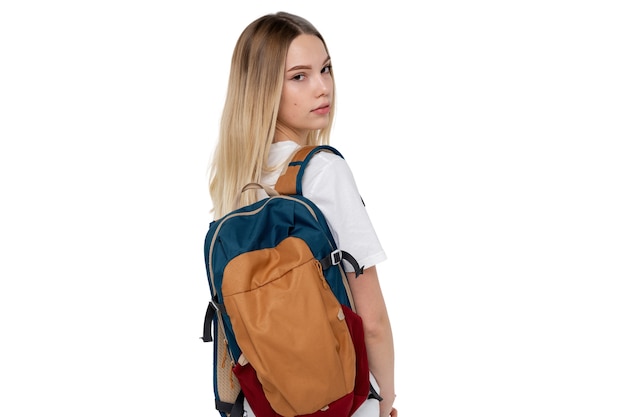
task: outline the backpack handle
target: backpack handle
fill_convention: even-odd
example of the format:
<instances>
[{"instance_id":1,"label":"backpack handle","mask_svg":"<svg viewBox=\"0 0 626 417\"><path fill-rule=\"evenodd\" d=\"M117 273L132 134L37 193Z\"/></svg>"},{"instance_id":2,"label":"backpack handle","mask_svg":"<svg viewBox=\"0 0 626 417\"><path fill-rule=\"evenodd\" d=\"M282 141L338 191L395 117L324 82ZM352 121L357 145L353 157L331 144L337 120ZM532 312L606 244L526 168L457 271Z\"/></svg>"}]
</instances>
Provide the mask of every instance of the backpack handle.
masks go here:
<instances>
[{"instance_id":1,"label":"backpack handle","mask_svg":"<svg viewBox=\"0 0 626 417\"><path fill-rule=\"evenodd\" d=\"M245 191L253 189L262 189L270 196L275 196L279 195L275 190L268 186L263 184L257 183L249 183L243 187L241 191L242 193Z\"/></svg>"},{"instance_id":2,"label":"backpack handle","mask_svg":"<svg viewBox=\"0 0 626 417\"><path fill-rule=\"evenodd\" d=\"M279 195L279 193L270 187L266 185L258 183L249 183L244 186L241 191L237 196L236 201L236 207L239 207L241 195L243 192L254 189L263 189L270 197Z\"/></svg>"},{"instance_id":3,"label":"backpack handle","mask_svg":"<svg viewBox=\"0 0 626 417\"><path fill-rule=\"evenodd\" d=\"M327 145L321 145L317 146L313 145L309 145L301 148L295 153L288 165L286 170L278 179L274 188L280 195L302 195L302 178L304 174L304 169L312 157L319 152L324 151L331 152L343 158L343 157L339 151L332 147Z\"/></svg>"}]
</instances>

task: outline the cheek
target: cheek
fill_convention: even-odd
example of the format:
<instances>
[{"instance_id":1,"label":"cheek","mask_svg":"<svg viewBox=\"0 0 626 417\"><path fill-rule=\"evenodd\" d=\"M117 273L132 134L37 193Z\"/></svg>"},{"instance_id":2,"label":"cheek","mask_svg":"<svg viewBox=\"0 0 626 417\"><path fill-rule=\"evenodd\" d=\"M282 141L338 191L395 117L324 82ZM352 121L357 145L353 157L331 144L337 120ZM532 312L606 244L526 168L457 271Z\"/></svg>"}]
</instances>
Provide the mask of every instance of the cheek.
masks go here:
<instances>
[{"instance_id":1,"label":"cheek","mask_svg":"<svg viewBox=\"0 0 626 417\"><path fill-rule=\"evenodd\" d=\"M287 107L292 108L296 108L300 106L300 97L303 93L296 88L288 88L293 86L289 86L284 88L282 92L281 103L283 105L287 108Z\"/></svg>"},{"instance_id":2,"label":"cheek","mask_svg":"<svg viewBox=\"0 0 626 417\"><path fill-rule=\"evenodd\" d=\"M283 121L288 122L292 121L297 117L298 107L298 103L293 101L285 100L281 100L281 102L278 113L278 118Z\"/></svg>"},{"instance_id":3,"label":"cheek","mask_svg":"<svg viewBox=\"0 0 626 417\"><path fill-rule=\"evenodd\" d=\"M279 117L283 120L290 120L298 117L297 113L301 107L301 104L297 97L297 94L289 94L283 91L283 95L281 98L279 110Z\"/></svg>"},{"instance_id":4,"label":"cheek","mask_svg":"<svg viewBox=\"0 0 626 417\"><path fill-rule=\"evenodd\" d=\"M296 97L292 96L285 99L287 100L284 101L287 106L292 107L297 107L299 106L299 102Z\"/></svg>"}]
</instances>

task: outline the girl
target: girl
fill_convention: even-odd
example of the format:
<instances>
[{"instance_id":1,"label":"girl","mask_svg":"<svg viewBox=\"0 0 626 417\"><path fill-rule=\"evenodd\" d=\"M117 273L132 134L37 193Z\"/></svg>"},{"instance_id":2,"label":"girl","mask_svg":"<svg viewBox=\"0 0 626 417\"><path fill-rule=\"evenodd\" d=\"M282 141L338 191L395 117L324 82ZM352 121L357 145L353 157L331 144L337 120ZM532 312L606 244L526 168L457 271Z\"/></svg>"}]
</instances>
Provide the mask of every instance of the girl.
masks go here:
<instances>
[{"instance_id":1,"label":"girl","mask_svg":"<svg viewBox=\"0 0 626 417\"><path fill-rule=\"evenodd\" d=\"M216 219L233 210L252 203L265 196L262 190L240 192L246 184L253 182L274 186L283 166L300 146L328 144L334 112L335 91L331 60L323 37L307 20L291 14L281 12L261 17L250 24L241 34L233 53L228 89L221 122L220 133L210 170L210 192ZM392 332L375 265L386 258L362 201L350 169L342 157L321 151L312 158L303 177L303 195L315 203L324 214L338 246L353 255L365 269L357 280L350 266L346 268L356 310L363 320L367 353L373 382L383 400L368 399L356 412L356 417L377 416L398 416L393 404L395 398L394 377L394 352ZM245 402L248 417L254 415Z\"/></svg>"}]
</instances>

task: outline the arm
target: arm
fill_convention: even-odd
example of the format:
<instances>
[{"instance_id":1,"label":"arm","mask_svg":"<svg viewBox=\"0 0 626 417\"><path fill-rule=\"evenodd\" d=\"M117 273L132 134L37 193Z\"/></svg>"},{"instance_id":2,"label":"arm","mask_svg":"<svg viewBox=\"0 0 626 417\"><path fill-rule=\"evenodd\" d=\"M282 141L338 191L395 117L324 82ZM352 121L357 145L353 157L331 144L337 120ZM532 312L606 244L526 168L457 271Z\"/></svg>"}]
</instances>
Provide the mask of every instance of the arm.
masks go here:
<instances>
[{"instance_id":1,"label":"arm","mask_svg":"<svg viewBox=\"0 0 626 417\"><path fill-rule=\"evenodd\" d=\"M370 370L376 379L381 389L380 395L384 399L380 403L380 417L389 417L392 412L392 407L395 397L394 374L394 349L392 331L386 307L375 266L373 266L364 270L363 274L356 279L354 273L347 273L348 280L353 296L357 313L361 316L364 328L366 348ZM393 409L394 416L397 412Z\"/></svg>"}]
</instances>

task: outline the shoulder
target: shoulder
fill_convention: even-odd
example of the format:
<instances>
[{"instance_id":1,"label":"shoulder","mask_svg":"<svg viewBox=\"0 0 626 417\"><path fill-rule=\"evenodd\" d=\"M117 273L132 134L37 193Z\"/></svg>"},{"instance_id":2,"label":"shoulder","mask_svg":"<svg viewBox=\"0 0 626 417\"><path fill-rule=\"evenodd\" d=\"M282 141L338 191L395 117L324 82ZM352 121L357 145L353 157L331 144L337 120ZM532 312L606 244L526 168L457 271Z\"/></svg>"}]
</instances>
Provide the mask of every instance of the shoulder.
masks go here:
<instances>
[{"instance_id":1,"label":"shoulder","mask_svg":"<svg viewBox=\"0 0 626 417\"><path fill-rule=\"evenodd\" d=\"M303 194L308 194L314 198L327 198L332 199L341 205L349 200L354 200L361 203L361 199L355 179L347 161L342 157L330 152L319 152L313 156L305 170L303 178Z\"/></svg>"},{"instance_id":2,"label":"shoulder","mask_svg":"<svg viewBox=\"0 0 626 417\"><path fill-rule=\"evenodd\" d=\"M333 177L347 177L351 179L353 178L351 170L346 160L342 157L334 153L322 151L314 155L306 169L305 174L312 174L308 176L321 176L326 178Z\"/></svg>"}]
</instances>

